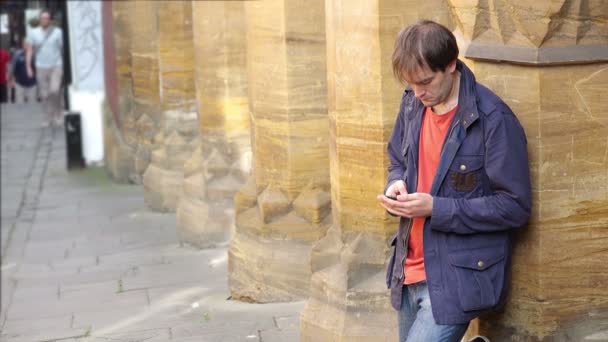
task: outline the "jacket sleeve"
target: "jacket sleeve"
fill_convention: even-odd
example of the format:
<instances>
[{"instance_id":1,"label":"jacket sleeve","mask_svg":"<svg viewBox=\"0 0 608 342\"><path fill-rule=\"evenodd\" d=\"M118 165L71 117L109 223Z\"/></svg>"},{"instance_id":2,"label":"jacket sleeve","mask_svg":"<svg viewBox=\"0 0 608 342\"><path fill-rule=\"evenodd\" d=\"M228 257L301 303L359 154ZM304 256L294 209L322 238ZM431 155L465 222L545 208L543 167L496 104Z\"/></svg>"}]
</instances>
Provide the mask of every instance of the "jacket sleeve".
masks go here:
<instances>
[{"instance_id":1,"label":"jacket sleeve","mask_svg":"<svg viewBox=\"0 0 608 342\"><path fill-rule=\"evenodd\" d=\"M526 137L523 129L517 119L508 108L502 113L493 113L492 118L495 122L486 124L485 141L486 145L485 168L493 193L492 195L472 199L456 198L434 197L430 224L432 229L439 231L461 234L470 234L505 230L520 227L526 224L530 216L531 206L531 189Z\"/></svg>"},{"instance_id":2,"label":"jacket sleeve","mask_svg":"<svg viewBox=\"0 0 608 342\"><path fill-rule=\"evenodd\" d=\"M405 170L404 165L404 157L401 150L404 133L404 107L406 95L408 93L404 92L401 100L400 109L387 147L389 160L388 175L386 184L383 193L385 193L389 186L396 180L403 180Z\"/></svg>"}]
</instances>

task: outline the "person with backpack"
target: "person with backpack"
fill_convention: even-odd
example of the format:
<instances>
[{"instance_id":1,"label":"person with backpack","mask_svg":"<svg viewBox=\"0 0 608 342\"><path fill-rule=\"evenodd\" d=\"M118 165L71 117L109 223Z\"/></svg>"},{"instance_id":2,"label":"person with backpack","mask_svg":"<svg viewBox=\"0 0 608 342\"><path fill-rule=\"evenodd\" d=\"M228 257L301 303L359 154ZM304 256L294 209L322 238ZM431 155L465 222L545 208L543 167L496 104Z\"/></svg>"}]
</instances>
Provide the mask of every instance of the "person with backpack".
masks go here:
<instances>
[{"instance_id":1,"label":"person with backpack","mask_svg":"<svg viewBox=\"0 0 608 342\"><path fill-rule=\"evenodd\" d=\"M26 98L28 103L36 102L37 98L35 70L33 70L34 75L32 77L28 76L26 58L26 42L23 40L20 48L16 49L13 54L9 70L9 82L14 86L15 102L19 104L26 102Z\"/></svg>"}]
</instances>

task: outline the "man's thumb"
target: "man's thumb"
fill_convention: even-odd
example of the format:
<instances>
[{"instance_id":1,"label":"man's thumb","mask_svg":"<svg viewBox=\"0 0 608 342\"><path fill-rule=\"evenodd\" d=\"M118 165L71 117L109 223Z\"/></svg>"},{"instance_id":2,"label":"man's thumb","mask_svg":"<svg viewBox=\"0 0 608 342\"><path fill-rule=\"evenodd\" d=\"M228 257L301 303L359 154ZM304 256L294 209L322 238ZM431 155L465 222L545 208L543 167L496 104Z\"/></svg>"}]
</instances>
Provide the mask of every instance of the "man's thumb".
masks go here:
<instances>
[{"instance_id":1,"label":"man's thumb","mask_svg":"<svg viewBox=\"0 0 608 342\"><path fill-rule=\"evenodd\" d=\"M397 189L399 194L407 194L407 189L406 191L405 183L402 181L398 181L396 184Z\"/></svg>"}]
</instances>

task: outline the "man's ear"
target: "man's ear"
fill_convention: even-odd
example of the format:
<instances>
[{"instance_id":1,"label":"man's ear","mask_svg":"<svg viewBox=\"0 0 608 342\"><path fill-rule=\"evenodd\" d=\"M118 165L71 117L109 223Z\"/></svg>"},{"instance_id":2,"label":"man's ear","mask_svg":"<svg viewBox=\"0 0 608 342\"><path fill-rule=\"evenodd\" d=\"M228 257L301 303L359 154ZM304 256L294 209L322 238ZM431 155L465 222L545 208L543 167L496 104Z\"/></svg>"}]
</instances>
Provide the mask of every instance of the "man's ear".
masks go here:
<instances>
[{"instance_id":1,"label":"man's ear","mask_svg":"<svg viewBox=\"0 0 608 342\"><path fill-rule=\"evenodd\" d=\"M457 59L455 59L451 62L450 62L446 68L446 71L451 74L455 72L457 63Z\"/></svg>"}]
</instances>

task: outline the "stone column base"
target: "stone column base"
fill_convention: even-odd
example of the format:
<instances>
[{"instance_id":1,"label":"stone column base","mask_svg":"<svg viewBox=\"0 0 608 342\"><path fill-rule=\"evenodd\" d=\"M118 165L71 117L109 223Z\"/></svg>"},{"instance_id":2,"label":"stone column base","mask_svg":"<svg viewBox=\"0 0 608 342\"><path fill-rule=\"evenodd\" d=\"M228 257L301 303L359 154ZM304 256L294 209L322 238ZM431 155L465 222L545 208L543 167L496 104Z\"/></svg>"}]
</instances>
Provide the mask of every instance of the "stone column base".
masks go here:
<instances>
[{"instance_id":1,"label":"stone column base","mask_svg":"<svg viewBox=\"0 0 608 342\"><path fill-rule=\"evenodd\" d=\"M177 230L180 241L188 243L200 248L208 248L227 245L234 233L234 211L231 204L227 201L219 200L214 202L206 200L206 189L205 178L203 172L199 171L187 177L183 183L183 193L177 208Z\"/></svg>"},{"instance_id":2,"label":"stone column base","mask_svg":"<svg viewBox=\"0 0 608 342\"><path fill-rule=\"evenodd\" d=\"M137 146L134 156L134 172L132 178L132 182L139 185L143 185L143 175L147 169L150 163L150 151L140 145L141 146Z\"/></svg>"},{"instance_id":3,"label":"stone column base","mask_svg":"<svg viewBox=\"0 0 608 342\"><path fill-rule=\"evenodd\" d=\"M208 203L195 198L183 197L180 201L177 211L177 227L178 237L180 241L193 245L199 248L212 248L222 246L226 246L234 233L233 220L225 215L220 208L216 208Z\"/></svg>"},{"instance_id":4,"label":"stone column base","mask_svg":"<svg viewBox=\"0 0 608 342\"><path fill-rule=\"evenodd\" d=\"M243 301L263 303L272 302L283 302L303 300L308 296L310 276L310 256L311 244L294 240L274 239L248 235L243 233L237 233L231 242L228 255L229 265L229 282L231 293L234 299Z\"/></svg>"},{"instance_id":5,"label":"stone column base","mask_svg":"<svg viewBox=\"0 0 608 342\"><path fill-rule=\"evenodd\" d=\"M335 266L316 273L311 280L311 298L307 302L300 319L300 341L305 342L329 342L338 341L359 342L398 341L397 313L389 304L389 293L380 289L366 290L362 289L347 291L339 288L347 277L348 270L341 266ZM383 274L374 278L378 281L382 281ZM325 298L323 301L315 298Z\"/></svg>"},{"instance_id":6,"label":"stone column base","mask_svg":"<svg viewBox=\"0 0 608 342\"><path fill-rule=\"evenodd\" d=\"M132 183L132 176L135 172L134 167L134 152L132 148L126 144L116 124L112 113L105 101L102 106L104 118L104 160L105 168L110 178L117 183Z\"/></svg>"},{"instance_id":7,"label":"stone column base","mask_svg":"<svg viewBox=\"0 0 608 342\"><path fill-rule=\"evenodd\" d=\"M144 192L144 199L145 203L150 209L163 212L175 212L177 203L181 193L183 178L183 172L179 171L163 169L156 164L150 164L143 176Z\"/></svg>"},{"instance_id":8,"label":"stone column base","mask_svg":"<svg viewBox=\"0 0 608 342\"><path fill-rule=\"evenodd\" d=\"M386 244L378 238L377 234L372 234L353 232L347 233L343 243L339 230L331 228L326 236L317 243L313 249L312 256L313 275L311 281L311 295L301 315L300 324L301 342L331 342L336 341L361 342L398 341L397 312L390 306L390 295L385 283L385 266L379 263L384 259Z\"/></svg>"}]
</instances>

